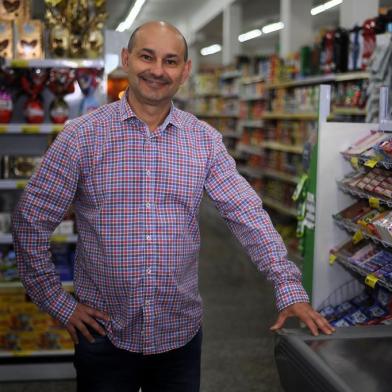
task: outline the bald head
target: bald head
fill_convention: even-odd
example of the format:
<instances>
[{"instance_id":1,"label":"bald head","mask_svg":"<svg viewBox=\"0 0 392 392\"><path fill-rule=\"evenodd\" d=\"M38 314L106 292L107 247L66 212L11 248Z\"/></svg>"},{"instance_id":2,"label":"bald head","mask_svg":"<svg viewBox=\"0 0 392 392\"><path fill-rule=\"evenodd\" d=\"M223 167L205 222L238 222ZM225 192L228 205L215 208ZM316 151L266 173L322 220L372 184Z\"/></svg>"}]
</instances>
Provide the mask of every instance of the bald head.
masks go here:
<instances>
[{"instance_id":1,"label":"bald head","mask_svg":"<svg viewBox=\"0 0 392 392\"><path fill-rule=\"evenodd\" d=\"M147 31L152 28L161 29L163 33L165 30L170 31L175 34L183 41L184 47L184 61L186 62L188 59L188 46L185 38L181 32L174 26L166 22L162 21L151 21L143 24L136 28L131 35L128 44L128 51L131 52L134 48L137 35L145 30Z\"/></svg>"}]
</instances>

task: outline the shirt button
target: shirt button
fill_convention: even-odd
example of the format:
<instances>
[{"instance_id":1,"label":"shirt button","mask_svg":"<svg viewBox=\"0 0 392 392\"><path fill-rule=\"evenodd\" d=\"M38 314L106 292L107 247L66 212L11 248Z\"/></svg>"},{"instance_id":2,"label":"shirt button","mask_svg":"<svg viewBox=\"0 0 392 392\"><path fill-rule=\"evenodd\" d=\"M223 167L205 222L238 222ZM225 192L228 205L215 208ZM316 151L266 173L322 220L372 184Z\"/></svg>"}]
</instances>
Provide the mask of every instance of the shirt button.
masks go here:
<instances>
[{"instance_id":1,"label":"shirt button","mask_svg":"<svg viewBox=\"0 0 392 392\"><path fill-rule=\"evenodd\" d=\"M147 268L146 270L147 274L151 274L151 268Z\"/></svg>"},{"instance_id":2,"label":"shirt button","mask_svg":"<svg viewBox=\"0 0 392 392\"><path fill-rule=\"evenodd\" d=\"M148 176L150 176L151 172L150 170L146 170L147 177Z\"/></svg>"},{"instance_id":3,"label":"shirt button","mask_svg":"<svg viewBox=\"0 0 392 392\"><path fill-rule=\"evenodd\" d=\"M146 208L148 208L148 210L151 206L151 205L148 201L146 204Z\"/></svg>"},{"instance_id":4,"label":"shirt button","mask_svg":"<svg viewBox=\"0 0 392 392\"><path fill-rule=\"evenodd\" d=\"M147 235L146 238L147 241L150 241L151 239L151 235Z\"/></svg>"},{"instance_id":5,"label":"shirt button","mask_svg":"<svg viewBox=\"0 0 392 392\"><path fill-rule=\"evenodd\" d=\"M145 304L148 305L152 304L151 303L151 301L150 300L146 300Z\"/></svg>"}]
</instances>

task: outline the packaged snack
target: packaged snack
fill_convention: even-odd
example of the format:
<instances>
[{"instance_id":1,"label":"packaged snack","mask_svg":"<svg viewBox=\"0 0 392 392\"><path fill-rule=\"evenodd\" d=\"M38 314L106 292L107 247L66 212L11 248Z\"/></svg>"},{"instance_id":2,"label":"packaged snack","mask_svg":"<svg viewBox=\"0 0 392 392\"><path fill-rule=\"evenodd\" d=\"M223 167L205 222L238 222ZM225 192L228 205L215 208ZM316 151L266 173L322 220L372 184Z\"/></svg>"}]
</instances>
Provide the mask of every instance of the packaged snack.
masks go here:
<instances>
[{"instance_id":1,"label":"packaged snack","mask_svg":"<svg viewBox=\"0 0 392 392\"><path fill-rule=\"evenodd\" d=\"M350 312L352 312L356 310L352 304L348 301L346 301L336 307L336 316L339 318L343 317L345 315Z\"/></svg>"},{"instance_id":2,"label":"packaged snack","mask_svg":"<svg viewBox=\"0 0 392 392\"><path fill-rule=\"evenodd\" d=\"M344 318L342 318L331 322L330 324L334 327L338 328L343 327L348 327L352 326L349 321Z\"/></svg>"},{"instance_id":3,"label":"packaged snack","mask_svg":"<svg viewBox=\"0 0 392 392\"><path fill-rule=\"evenodd\" d=\"M373 319L378 318L384 317L388 315L388 313L385 309L378 305L374 305L364 310L368 316L368 317Z\"/></svg>"},{"instance_id":4,"label":"packaged snack","mask_svg":"<svg viewBox=\"0 0 392 392\"><path fill-rule=\"evenodd\" d=\"M352 299L351 300L350 302L355 306L358 307L363 306L370 303L372 300L370 296L368 295L366 291L365 291L360 294Z\"/></svg>"},{"instance_id":5,"label":"packaged snack","mask_svg":"<svg viewBox=\"0 0 392 392\"><path fill-rule=\"evenodd\" d=\"M350 313L343 318L348 321L351 325L355 325L362 324L366 323L369 319L366 315L365 313L358 309L353 312Z\"/></svg>"},{"instance_id":6,"label":"packaged snack","mask_svg":"<svg viewBox=\"0 0 392 392\"><path fill-rule=\"evenodd\" d=\"M329 321L335 319L335 310L333 306L327 306L325 307L318 312Z\"/></svg>"}]
</instances>

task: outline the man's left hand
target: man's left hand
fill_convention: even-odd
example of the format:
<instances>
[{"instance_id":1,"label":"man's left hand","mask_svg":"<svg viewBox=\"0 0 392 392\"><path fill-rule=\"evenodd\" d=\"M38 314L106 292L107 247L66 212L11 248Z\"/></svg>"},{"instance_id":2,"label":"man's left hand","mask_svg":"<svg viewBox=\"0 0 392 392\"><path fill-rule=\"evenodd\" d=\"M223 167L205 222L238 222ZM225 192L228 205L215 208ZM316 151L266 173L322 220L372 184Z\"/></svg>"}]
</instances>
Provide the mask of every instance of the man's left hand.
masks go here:
<instances>
[{"instance_id":1,"label":"man's left hand","mask_svg":"<svg viewBox=\"0 0 392 392\"><path fill-rule=\"evenodd\" d=\"M303 321L309 329L314 336L318 336L319 330L324 333L328 335L332 334L335 330L328 322L326 319L317 312L307 303L295 303L282 310L279 314L278 318L274 325L269 329L272 331L276 331L282 328L287 318L292 317L296 317Z\"/></svg>"}]
</instances>

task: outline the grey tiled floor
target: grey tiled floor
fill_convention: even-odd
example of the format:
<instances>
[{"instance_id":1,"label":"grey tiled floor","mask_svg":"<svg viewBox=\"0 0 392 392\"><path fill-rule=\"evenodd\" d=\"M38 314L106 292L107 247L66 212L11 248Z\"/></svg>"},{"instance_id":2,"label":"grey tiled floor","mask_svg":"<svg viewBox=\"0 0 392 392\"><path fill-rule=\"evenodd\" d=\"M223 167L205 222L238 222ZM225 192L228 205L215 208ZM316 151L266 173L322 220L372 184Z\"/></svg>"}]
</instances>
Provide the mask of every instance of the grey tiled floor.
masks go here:
<instances>
[{"instance_id":1,"label":"grey tiled floor","mask_svg":"<svg viewBox=\"0 0 392 392\"><path fill-rule=\"evenodd\" d=\"M276 315L271 287L256 269L217 213L211 202L206 198L202 205L200 216L202 243L200 259L200 289L204 304L202 372L201 392L276 392L280 391L278 378L273 359L274 336L267 330L274 321ZM72 392L76 390L74 381L60 381L56 382L12 383L0 384L0 392Z\"/></svg>"}]
</instances>

